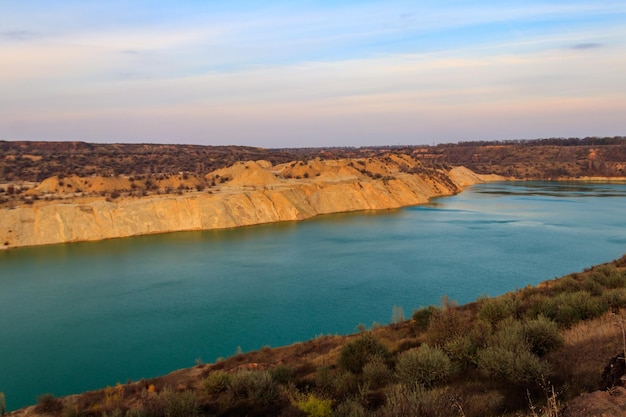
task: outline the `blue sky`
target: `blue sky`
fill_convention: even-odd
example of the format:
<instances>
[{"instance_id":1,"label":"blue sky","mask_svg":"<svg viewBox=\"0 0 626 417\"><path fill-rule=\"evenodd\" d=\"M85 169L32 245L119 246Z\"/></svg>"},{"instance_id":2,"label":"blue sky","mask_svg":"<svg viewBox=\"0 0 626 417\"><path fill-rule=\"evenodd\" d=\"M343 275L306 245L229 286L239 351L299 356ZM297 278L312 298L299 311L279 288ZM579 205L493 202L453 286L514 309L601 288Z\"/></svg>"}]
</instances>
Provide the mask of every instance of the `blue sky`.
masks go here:
<instances>
[{"instance_id":1,"label":"blue sky","mask_svg":"<svg viewBox=\"0 0 626 417\"><path fill-rule=\"evenodd\" d=\"M230 144L270 147L390 145L521 138L626 135L626 2L622 1L251 1L119 1L0 0L0 140L82 140L92 142L128 142Z\"/></svg>"}]
</instances>

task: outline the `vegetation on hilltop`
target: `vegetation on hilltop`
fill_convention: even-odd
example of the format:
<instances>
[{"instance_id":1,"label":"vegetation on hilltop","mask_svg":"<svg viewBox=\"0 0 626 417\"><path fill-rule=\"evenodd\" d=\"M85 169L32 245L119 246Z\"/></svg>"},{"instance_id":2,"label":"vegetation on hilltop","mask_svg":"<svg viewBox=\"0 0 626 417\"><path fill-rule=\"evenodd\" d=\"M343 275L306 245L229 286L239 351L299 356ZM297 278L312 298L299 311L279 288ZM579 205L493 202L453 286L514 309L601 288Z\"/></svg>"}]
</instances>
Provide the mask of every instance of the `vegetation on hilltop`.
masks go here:
<instances>
[{"instance_id":1,"label":"vegetation on hilltop","mask_svg":"<svg viewBox=\"0 0 626 417\"><path fill-rule=\"evenodd\" d=\"M38 182L53 176L123 175L128 176L179 174L183 172L200 176L240 161L264 159L276 164L297 160L372 157L391 153L412 155L421 159L424 164L438 164L463 165L479 173L493 173L521 178L552 178L560 176L626 175L626 138L622 137L605 138L520 140L492 142L465 142L432 146L392 146L273 149L233 146L170 145L156 144L94 144L82 142L26 142L0 141L0 182L21 181Z\"/></svg>"},{"instance_id":2,"label":"vegetation on hilltop","mask_svg":"<svg viewBox=\"0 0 626 417\"><path fill-rule=\"evenodd\" d=\"M321 336L313 340L275 349L267 347L258 351L237 355L213 364L203 364L162 377L117 386L66 398L42 397L29 415L78 416L382 416L576 416L575 398L582 393L600 388L603 368L611 357L625 350L623 332L626 321L626 255L617 261L493 298L485 298L461 307L444 298L441 305L416 309L409 321L402 321L394 310L394 324L375 327L350 336ZM588 398L584 407L591 406Z\"/></svg>"},{"instance_id":3,"label":"vegetation on hilltop","mask_svg":"<svg viewBox=\"0 0 626 417\"><path fill-rule=\"evenodd\" d=\"M92 144L81 142L14 142L0 141L0 204L30 204L42 198L55 199L61 194L76 196L98 195L113 199L120 196L141 197L148 194L175 193L209 190L229 179L211 174L238 162L260 160L266 160L275 165L289 163L300 164L284 174L284 178L307 178L311 175L299 168L314 160L349 158L365 161L374 158L409 155L418 162L418 166L407 166L403 172L435 174L440 170L455 166L464 166L479 174L494 174L521 179L562 179L594 177L626 177L626 137L607 138L558 139L494 142L466 142L433 146L406 146L388 147L268 149L237 146L168 145L154 144ZM47 179L56 179L58 192L51 192L46 195L36 192L24 193ZM365 175L385 179L384 173L370 172L367 167L356 167ZM100 189L92 184L93 177L103 184Z\"/></svg>"}]
</instances>

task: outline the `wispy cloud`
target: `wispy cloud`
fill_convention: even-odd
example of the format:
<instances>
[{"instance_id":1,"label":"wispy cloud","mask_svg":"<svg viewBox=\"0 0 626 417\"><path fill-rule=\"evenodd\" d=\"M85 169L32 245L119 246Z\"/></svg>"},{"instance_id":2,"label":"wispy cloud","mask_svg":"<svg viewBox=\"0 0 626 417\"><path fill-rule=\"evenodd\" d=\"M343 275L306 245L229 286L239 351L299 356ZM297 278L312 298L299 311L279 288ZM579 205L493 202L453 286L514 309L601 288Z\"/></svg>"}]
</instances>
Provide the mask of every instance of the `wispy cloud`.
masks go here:
<instances>
[{"instance_id":1,"label":"wispy cloud","mask_svg":"<svg viewBox=\"0 0 626 417\"><path fill-rule=\"evenodd\" d=\"M591 42L587 43L579 43L571 46L571 49L578 50L586 50L602 48L604 45L600 43L596 43Z\"/></svg>"},{"instance_id":2,"label":"wispy cloud","mask_svg":"<svg viewBox=\"0 0 626 417\"><path fill-rule=\"evenodd\" d=\"M0 37L6 39L16 41L27 41L37 39L41 37L39 33L27 30L11 30L7 31L0 32Z\"/></svg>"}]
</instances>

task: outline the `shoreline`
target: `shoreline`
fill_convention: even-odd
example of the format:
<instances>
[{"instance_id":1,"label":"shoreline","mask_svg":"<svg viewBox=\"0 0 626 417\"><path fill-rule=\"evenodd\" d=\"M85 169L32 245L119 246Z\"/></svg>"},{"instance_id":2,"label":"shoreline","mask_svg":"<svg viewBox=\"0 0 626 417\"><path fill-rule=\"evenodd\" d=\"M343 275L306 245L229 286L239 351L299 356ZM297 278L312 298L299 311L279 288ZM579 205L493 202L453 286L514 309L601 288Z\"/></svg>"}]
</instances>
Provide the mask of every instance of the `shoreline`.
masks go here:
<instances>
[{"instance_id":1,"label":"shoreline","mask_svg":"<svg viewBox=\"0 0 626 417\"><path fill-rule=\"evenodd\" d=\"M175 232L225 229L272 223L303 220L325 214L394 209L428 203L431 198L453 195L476 183L503 181L543 181L593 183L626 183L626 177L565 177L554 179L522 179L490 174L478 174L464 167L455 167L448 170L427 168L410 155L392 155L376 158L298 161L274 166L266 161L238 162L231 166L214 171L201 178L167 177L162 183L168 191L136 192L152 181L146 178L143 183L124 177L52 177L32 186L24 193L30 200L18 206L0 208L0 251L14 248L110 239ZM194 189L194 180L212 184L208 189ZM187 191L181 191L184 183Z\"/></svg>"}]
</instances>

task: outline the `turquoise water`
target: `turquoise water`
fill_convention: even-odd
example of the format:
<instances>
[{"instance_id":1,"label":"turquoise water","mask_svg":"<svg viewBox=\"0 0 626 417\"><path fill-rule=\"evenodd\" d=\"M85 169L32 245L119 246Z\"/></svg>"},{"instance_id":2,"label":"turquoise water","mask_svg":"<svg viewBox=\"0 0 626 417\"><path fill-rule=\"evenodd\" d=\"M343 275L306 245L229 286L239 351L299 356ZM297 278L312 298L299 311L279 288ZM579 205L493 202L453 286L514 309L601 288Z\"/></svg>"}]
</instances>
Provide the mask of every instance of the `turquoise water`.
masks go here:
<instances>
[{"instance_id":1,"label":"turquoise water","mask_svg":"<svg viewBox=\"0 0 626 417\"><path fill-rule=\"evenodd\" d=\"M417 307L437 303L443 294L463 304L483 295L496 295L620 257L626 252L626 185L528 182L477 185L454 197L437 199L430 205L391 211L325 216L304 222L267 225L223 231L195 232L23 249L0 253L0 391L5 392L9 410L34 403L39 394L64 395L154 376L194 365L196 358L206 362L234 354L239 346L245 351L288 344L323 334L352 333L358 324L389 323L394 305L402 306L407 317Z\"/></svg>"}]
</instances>

